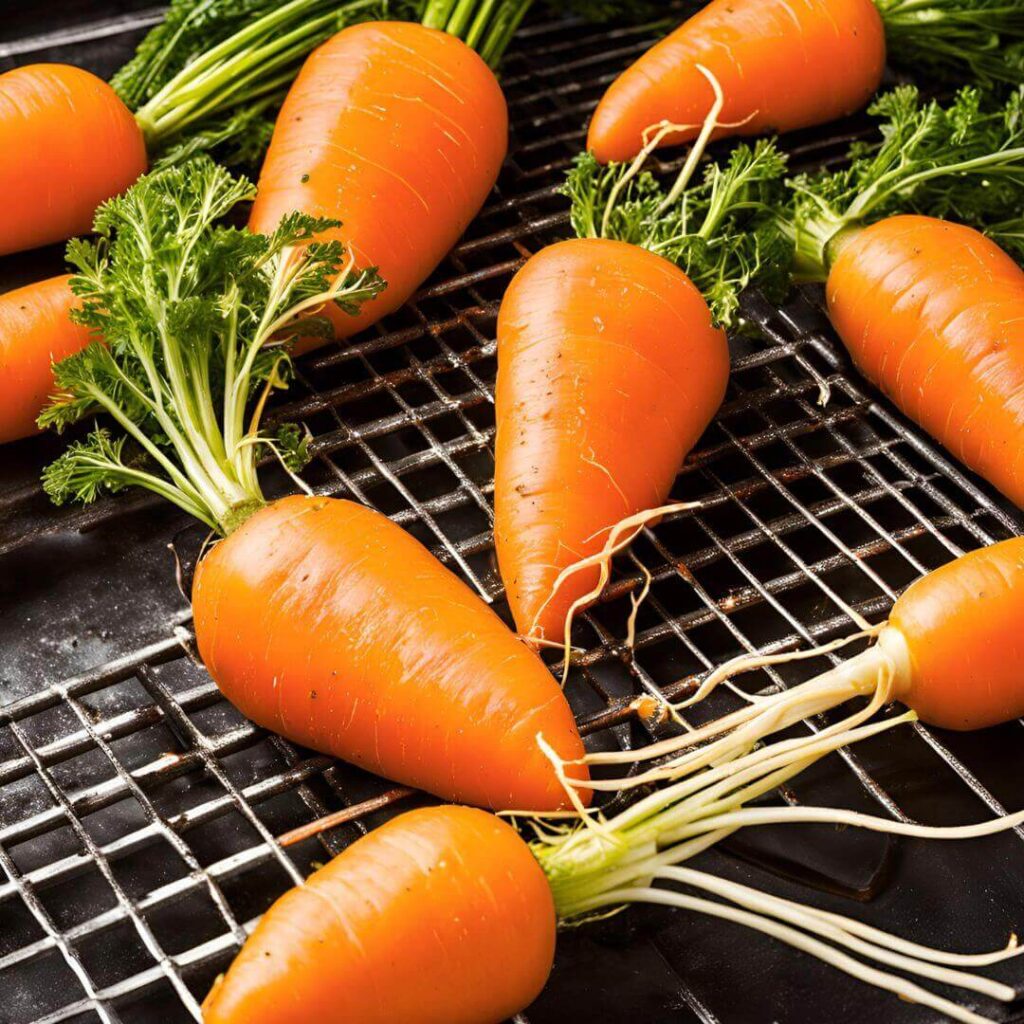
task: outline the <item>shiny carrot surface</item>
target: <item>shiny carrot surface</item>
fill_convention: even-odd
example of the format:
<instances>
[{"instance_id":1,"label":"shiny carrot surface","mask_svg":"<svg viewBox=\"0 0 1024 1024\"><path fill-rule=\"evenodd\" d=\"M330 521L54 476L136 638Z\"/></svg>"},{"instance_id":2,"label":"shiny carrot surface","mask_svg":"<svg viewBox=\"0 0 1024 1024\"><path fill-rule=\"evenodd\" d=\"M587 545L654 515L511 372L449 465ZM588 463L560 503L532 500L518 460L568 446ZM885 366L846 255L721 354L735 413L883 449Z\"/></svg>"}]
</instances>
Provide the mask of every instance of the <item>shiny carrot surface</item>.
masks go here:
<instances>
[{"instance_id":1,"label":"shiny carrot surface","mask_svg":"<svg viewBox=\"0 0 1024 1024\"><path fill-rule=\"evenodd\" d=\"M196 633L202 658L224 694L252 720L306 746L338 756L387 777L449 799L500 809L554 809L568 802L553 768L536 743L539 732L563 758L575 759L584 752L569 705L542 660L519 640L484 602L410 535L380 514L348 501L297 496L282 499L261 510L202 559L192 588Z\"/></svg>"},{"instance_id":2,"label":"shiny carrot surface","mask_svg":"<svg viewBox=\"0 0 1024 1024\"><path fill-rule=\"evenodd\" d=\"M601 162L631 160L641 150L644 130L665 120L687 128L667 135L662 144L673 145L695 138L713 103L712 88L698 66L703 66L718 79L725 96L718 135L783 132L826 122L861 108L880 84L885 62L885 39L883 22L872 0L713 0L642 56L611 85L596 110L589 129L588 146Z\"/></svg>"},{"instance_id":3,"label":"shiny carrot surface","mask_svg":"<svg viewBox=\"0 0 1024 1024\"><path fill-rule=\"evenodd\" d=\"M460 807L435 807L405 813L365 836L270 907L228 972L214 987L203 1006L205 1024L479 1024L499 1024L529 1004L542 989L552 966L555 941L555 907L548 881L529 848L509 825L482 811Z\"/></svg>"},{"instance_id":4,"label":"shiny carrot surface","mask_svg":"<svg viewBox=\"0 0 1024 1024\"><path fill-rule=\"evenodd\" d=\"M493 73L476 53L453 35L412 23L372 22L347 28L316 50L306 61L281 110L259 181L249 227L258 232L271 232L285 214L296 211L343 221L343 226L323 236L342 239L360 266L377 266L388 287L355 318L329 309L338 337L348 337L404 304L447 254L479 210L495 182L507 148L508 121L505 100Z\"/></svg>"},{"instance_id":5,"label":"shiny carrot surface","mask_svg":"<svg viewBox=\"0 0 1024 1024\"><path fill-rule=\"evenodd\" d=\"M730 367L725 333L714 327L703 296L678 267L640 247L603 239L576 239L551 246L533 257L517 274L503 300L498 325L498 348L495 531L498 560L517 627L522 632L560 641L570 605L597 584L598 568L574 574L553 594L559 571L602 549L609 528L633 513L662 505L688 451L706 428L723 397Z\"/></svg>"},{"instance_id":6,"label":"shiny carrot surface","mask_svg":"<svg viewBox=\"0 0 1024 1024\"><path fill-rule=\"evenodd\" d=\"M62 275L0 295L0 444L37 433L36 419L53 391L52 365L86 346L90 339L89 329L70 322L69 313L76 301L68 285L70 275Z\"/></svg>"},{"instance_id":7,"label":"shiny carrot surface","mask_svg":"<svg viewBox=\"0 0 1024 1024\"><path fill-rule=\"evenodd\" d=\"M910 654L911 668L909 683L898 696L927 723L950 729L971 730L1011 721L1024 715L1024 538L1018 537L969 553L917 580L897 601L889 621L904 637Z\"/></svg>"},{"instance_id":8,"label":"shiny carrot surface","mask_svg":"<svg viewBox=\"0 0 1024 1024\"><path fill-rule=\"evenodd\" d=\"M123 191L147 169L144 138L132 114L108 84L85 70L61 64L37 64L20 67L0 75L0 188L5 210L0 218L0 255L59 241L91 231L95 209L103 201Z\"/></svg>"},{"instance_id":9,"label":"shiny carrot surface","mask_svg":"<svg viewBox=\"0 0 1024 1024\"><path fill-rule=\"evenodd\" d=\"M1024 508L1024 348L1021 331L1024 320L1024 271L994 243L972 228L928 217L898 215L855 233L840 247L827 281L828 314L860 370L889 396L903 413L918 423L966 465L992 483L1017 505Z\"/></svg>"}]
</instances>

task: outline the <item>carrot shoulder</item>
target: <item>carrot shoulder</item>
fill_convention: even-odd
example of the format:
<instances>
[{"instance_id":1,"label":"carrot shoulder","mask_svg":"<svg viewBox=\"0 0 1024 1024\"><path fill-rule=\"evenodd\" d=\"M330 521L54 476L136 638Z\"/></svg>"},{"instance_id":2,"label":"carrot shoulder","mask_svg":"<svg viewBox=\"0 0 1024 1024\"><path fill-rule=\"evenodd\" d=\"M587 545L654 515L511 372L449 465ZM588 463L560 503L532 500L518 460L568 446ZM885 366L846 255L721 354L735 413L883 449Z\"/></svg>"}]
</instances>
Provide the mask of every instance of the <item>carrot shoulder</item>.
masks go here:
<instances>
[{"instance_id":1,"label":"carrot shoulder","mask_svg":"<svg viewBox=\"0 0 1024 1024\"><path fill-rule=\"evenodd\" d=\"M1017 505L1024 508L1024 350L1019 329L1024 315L1024 271L994 243L972 228L922 216L891 217L855 233L840 247L827 281L829 316L860 370L886 393L903 412L930 433L966 465L992 483Z\"/></svg>"},{"instance_id":2,"label":"carrot shoulder","mask_svg":"<svg viewBox=\"0 0 1024 1024\"><path fill-rule=\"evenodd\" d=\"M567 803L555 772L535 742L538 732L564 757L574 760L584 752L571 711L550 671L469 588L405 531L378 513L347 501L296 496L279 500L256 514L204 558L197 570L193 592L196 633L202 658L225 695L252 720L314 749L333 754L385 776L450 799L500 809L550 809Z\"/></svg>"},{"instance_id":3,"label":"carrot shoulder","mask_svg":"<svg viewBox=\"0 0 1024 1024\"><path fill-rule=\"evenodd\" d=\"M0 255L59 241L91 230L96 206L130 186L147 168L144 138L132 114L109 85L85 70L61 64L38 64L21 67L0 75L0 166L0 194L3 198L3 211L0 217Z\"/></svg>"},{"instance_id":4,"label":"carrot shoulder","mask_svg":"<svg viewBox=\"0 0 1024 1024\"><path fill-rule=\"evenodd\" d=\"M412 23L368 22L343 30L309 56L282 107L259 181L249 227L258 232L272 231L282 216L294 210L343 221L343 226L323 236L342 239L360 266L378 266L388 288L355 318L330 310L338 337L348 337L404 304L452 248L481 207L497 178L507 147L507 108L494 74L474 51L453 35Z\"/></svg>"},{"instance_id":5,"label":"carrot shoulder","mask_svg":"<svg viewBox=\"0 0 1024 1024\"><path fill-rule=\"evenodd\" d=\"M89 329L71 322L68 316L76 301L69 287L70 275L62 275L0 295L0 444L37 433L36 419L53 391L52 364L85 347L90 339Z\"/></svg>"},{"instance_id":6,"label":"carrot shoulder","mask_svg":"<svg viewBox=\"0 0 1024 1024\"><path fill-rule=\"evenodd\" d=\"M631 514L663 505L684 458L712 418L724 395L730 365L724 332L712 326L710 311L701 294L682 271L661 257L636 246L605 239L576 239L549 247L532 258L517 274L503 300L498 325L497 427L495 493L495 538L500 568L518 630L560 641L569 607L596 585L599 570L575 573L554 593L559 571L602 549L611 527Z\"/></svg>"},{"instance_id":7,"label":"carrot shoulder","mask_svg":"<svg viewBox=\"0 0 1024 1024\"><path fill-rule=\"evenodd\" d=\"M435 807L406 813L363 837L311 877L306 884L287 893L265 915L224 978L216 984L203 1006L205 1024L400 1024L499 1024L529 1004L539 993L551 969L555 942L555 908L548 881L530 850L509 825L482 811L459 807Z\"/></svg>"},{"instance_id":8,"label":"carrot shoulder","mask_svg":"<svg viewBox=\"0 0 1024 1024\"><path fill-rule=\"evenodd\" d=\"M677 144L696 137L713 101L712 89L697 65L705 67L720 81L725 97L719 135L783 132L826 122L861 108L880 84L885 61L884 23L872 0L713 0L640 58L612 84L597 107L590 126L587 146L601 162L631 160L641 149L644 130L664 120L688 127L665 137L663 145Z\"/></svg>"}]
</instances>

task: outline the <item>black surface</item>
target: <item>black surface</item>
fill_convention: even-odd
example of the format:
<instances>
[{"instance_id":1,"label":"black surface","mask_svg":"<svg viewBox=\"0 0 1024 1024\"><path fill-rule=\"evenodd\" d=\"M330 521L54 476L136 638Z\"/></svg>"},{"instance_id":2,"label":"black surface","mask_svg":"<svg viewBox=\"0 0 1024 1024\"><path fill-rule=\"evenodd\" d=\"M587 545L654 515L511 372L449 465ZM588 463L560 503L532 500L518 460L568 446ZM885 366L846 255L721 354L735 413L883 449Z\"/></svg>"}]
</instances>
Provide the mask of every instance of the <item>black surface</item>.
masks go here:
<instances>
[{"instance_id":1,"label":"black surface","mask_svg":"<svg viewBox=\"0 0 1024 1024\"><path fill-rule=\"evenodd\" d=\"M283 859L263 841L331 809L386 791L387 784L270 738L249 726L223 701L174 639L176 629L188 644L188 608L176 585L173 546L186 567L203 537L184 517L143 497L106 502L89 511L50 509L34 482L57 442L38 438L0 451L0 931L0 1023L27 1024L77 1002L89 984L98 999L68 1020L174 1023L191 1019L177 983L199 999L233 952L231 927L253 919L290 883ZM665 524L634 548L657 575L634 659L618 645L636 565L624 559L619 584L580 629L580 641L597 653L570 681L569 694L583 721L643 685L665 684L736 652L741 635L756 645L788 636L834 636L849 629L823 583L875 618L916 573L966 548L1020 529L1020 520L976 482L960 476L864 392L835 348L813 303L797 297L784 316L755 305L765 338L734 344L737 369L724 410L679 480L677 494L714 499L706 514ZM304 419L321 441L307 479L319 488L360 496L395 516L451 562L457 555L483 593L500 598L488 541L491 405L474 381L492 382L494 306L519 258L563 233L564 202L549 191L581 140L582 125L606 81L644 46L650 34L551 26L527 32L504 77L516 126L512 154L493 203L420 300L369 341L306 358L287 413ZM552 983L522 1019L532 1024L713 1022L927 1022L935 1016L873 991L758 934L678 912L634 910L605 923L563 935ZM907 937L964 950L999 947L1024 921L1024 846L1016 833L971 843L937 844L802 827L751 832L699 860L709 870L869 921ZM879 793L922 822L959 823L984 817L986 799L1024 808L1022 727L1016 723L980 735L938 736L905 728L857 748L853 762L878 790L865 786L840 757L831 757L796 781L792 798L879 812ZM0 68L34 60L66 59L106 75L128 54L142 27L111 30L111 20L152 9L136 3L7 4L0 15ZM302 873L381 819L371 815L290 851ZM0 282L6 288L60 268L60 249L0 260ZM828 135L809 133L791 141L804 162L832 159L859 120ZM43 939L42 915L61 942L15 963L17 954ZM642 741L637 727L595 734L594 745ZM831 378L835 395L827 411L816 409L817 375ZM991 973L1024 987L1024 967L1010 963ZM216 886L188 881L213 864ZM36 34L47 37L29 47L4 46ZM223 939L222 947L200 956L196 947ZM806 664L785 678L796 679L822 665Z\"/></svg>"}]
</instances>

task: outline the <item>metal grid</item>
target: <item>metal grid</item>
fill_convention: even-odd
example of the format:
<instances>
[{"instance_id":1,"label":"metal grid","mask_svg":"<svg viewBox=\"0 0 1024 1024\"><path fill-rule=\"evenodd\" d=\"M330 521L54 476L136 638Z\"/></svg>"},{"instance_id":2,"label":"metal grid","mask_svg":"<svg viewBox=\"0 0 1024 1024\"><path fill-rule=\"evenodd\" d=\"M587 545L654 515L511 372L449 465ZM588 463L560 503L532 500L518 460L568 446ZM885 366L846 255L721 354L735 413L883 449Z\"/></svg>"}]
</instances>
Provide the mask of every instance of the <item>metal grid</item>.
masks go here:
<instances>
[{"instance_id":1,"label":"metal grid","mask_svg":"<svg viewBox=\"0 0 1024 1024\"><path fill-rule=\"evenodd\" d=\"M72 679L45 678L0 709L0 1016L8 1024L198 1020L198 1002L259 914L287 887L414 795L253 728L226 704L193 655L188 610L182 605L159 622L160 637ZM679 476L674 494L705 506L646 531L619 563L613 585L576 629L585 653L573 668L567 693L593 746L635 744L647 738L626 710L636 692L679 693L707 668L740 651L820 643L851 630L846 604L877 620L909 581L966 549L1019 532L1023 521L866 391L851 373L811 294L777 311L754 295L747 307L762 337L733 340L733 381L720 415ZM307 423L316 438L306 480L319 491L363 500L403 524L502 608L491 543L494 335L497 301L524 257L565 232L565 208L553 187L581 142L581 126L606 82L651 41L650 30L599 31L563 22L528 29L507 63L505 81L515 128L512 155L489 207L423 293L371 338L303 360L295 390L274 415ZM886 1020L928 1021L929 1016L818 971L806 961L723 926L666 920L654 913L624 947L570 937L548 994L518 1022L806 1019L861 1020L876 1007ZM974 739L942 736L921 726L828 759L783 796L862 807L904 818L959 821L1022 804L1011 780L1022 761L1017 725ZM914 901L894 860L920 861L918 849L850 841L860 861L851 868L830 855L778 853L745 837L709 857L724 873L751 872L773 892L817 884L821 903L874 896L864 915L892 927L893 900ZM46 442L26 445L0 489L0 569L70 529L127 531L160 515L144 495L57 514L44 506L33 478ZM957 865L964 892L982 901L979 942L998 945L1023 905L1021 834L985 841L983 858L929 852L925 865ZM611 970L634 964L642 978L617 1005L580 998L581 959ZM717 945L768 965L777 995L766 1003L736 1001L744 976L712 954ZM273 836L345 806L350 822L286 851ZM798 161L825 162L843 152L848 135L808 136L792 144ZM631 651L621 642L631 593L642 583L644 566L654 578ZM907 918L909 930L931 939L949 920L931 906L926 920ZM187 574L201 534L183 527L173 540ZM822 659L754 682L781 686L823 667ZM827 998L800 992L806 978L819 979ZM727 693L711 702L714 714L730 705ZM17 60L32 59L35 43L17 51ZM830 1005L843 992L848 1016Z\"/></svg>"}]
</instances>

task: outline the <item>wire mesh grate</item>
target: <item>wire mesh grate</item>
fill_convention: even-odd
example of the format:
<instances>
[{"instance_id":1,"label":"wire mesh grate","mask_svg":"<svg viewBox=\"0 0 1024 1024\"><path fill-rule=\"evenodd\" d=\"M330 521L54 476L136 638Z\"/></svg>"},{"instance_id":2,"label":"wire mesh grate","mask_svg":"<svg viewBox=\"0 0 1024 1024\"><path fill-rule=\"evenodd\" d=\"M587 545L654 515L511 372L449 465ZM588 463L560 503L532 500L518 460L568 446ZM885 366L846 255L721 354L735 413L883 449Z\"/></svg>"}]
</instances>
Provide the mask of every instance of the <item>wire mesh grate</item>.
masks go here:
<instances>
[{"instance_id":1,"label":"wire mesh grate","mask_svg":"<svg viewBox=\"0 0 1024 1024\"><path fill-rule=\"evenodd\" d=\"M180 602L158 622L157 635L70 679L47 674L0 705L0 989L6 996L0 1019L13 1024L198 1020L200 999L259 915L281 892L410 798L409 792L257 730L222 700L193 651L187 606ZM599 604L579 620L574 640L585 650L572 666L568 694L592 746L643 744L650 736L627 713L637 692L678 694L709 667L740 652L821 643L851 631L851 611L878 620L908 582L966 549L1020 532L1021 520L867 391L852 375L811 292L776 310L755 295L746 304L761 336L733 339L733 376L724 407L677 479L674 496L703 506L648 529L616 564L616 577ZM307 482L320 492L357 498L391 515L502 609L492 545L494 327L500 294L525 257L566 231L565 205L555 186L581 142L582 124L606 83L651 41L651 29L600 30L564 22L527 28L503 78L515 126L512 153L492 202L420 296L370 338L302 360L294 388L273 415L307 425L315 438ZM922 726L839 755L782 794L783 799L838 803L904 818L959 821L1022 803L1006 767L1020 770L1019 723L995 739L939 736ZM701 962L681 936L700 936L708 958L718 943L752 940L661 923L632 943L647 952L625 1016L600 1020L751 1020L734 1002L727 968ZM7 469L0 499L0 553L11 566L75 529L98 533L157 522L155 503L143 495L57 513L44 503L34 478L46 441ZM989 942L1021 906L1021 836L988 840L963 890L985 890L994 863L1004 872L983 912ZM791 147L797 162L824 163L842 153L857 124L835 134L798 136ZM349 822L285 851L273 837L346 806ZM18 60L90 38L89 25L8 51ZM808 868L738 844L720 858L773 864L779 880ZM840 898L862 898L867 884L884 918L894 886L863 882L860 865ZM824 666L822 659L759 675L750 685L785 686ZM648 572L653 580L630 649L623 642L630 601ZM186 568L194 558L201 534L173 517L173 543ZM519 1022L589 1019L543 1001ZM630 1016L661 983L672 1016ZM889 842L855 850L891 870ZM792 983L785 952L770 961L779 984ZM885 1001L885 1020L929 1019ZM874 996L854 987L852 1021ZM557 971L552 995L580 995ZM70 643L74 619L46 631ZM1002 915L992 908L1007 891L1018 898ZM1012 759L998 772L984 745ZM92 28L129 48L104 20ZM724 693L711 703L717 714L735 699ZM632 963L632 954L615 945L615 964ZM147 12L125 17L128 28L146 24ZM948 862L931 859L931 874L951 871Z\"/></svg>"}]
</instances>

